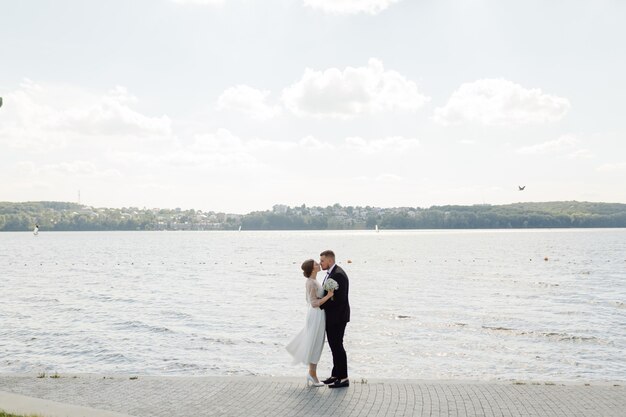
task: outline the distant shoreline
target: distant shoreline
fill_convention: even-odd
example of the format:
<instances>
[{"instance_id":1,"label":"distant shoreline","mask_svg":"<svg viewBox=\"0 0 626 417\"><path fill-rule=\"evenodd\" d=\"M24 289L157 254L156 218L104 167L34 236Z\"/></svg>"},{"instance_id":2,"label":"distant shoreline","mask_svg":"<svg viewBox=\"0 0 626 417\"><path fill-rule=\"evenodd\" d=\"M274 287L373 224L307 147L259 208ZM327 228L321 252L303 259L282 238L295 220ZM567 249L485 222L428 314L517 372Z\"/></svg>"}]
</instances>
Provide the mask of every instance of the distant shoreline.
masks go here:
<instances>
[{"instance_id":1,"label":"distant shoreline","mask_svg":"<svg viewBox=\"0 0 626 417\"><path fill-rule=\"evenodd\" d=\"M335 205L324 207L274 205L271 210L251 212L246 215L197 210L146 208L100 208L65 202L0 202L0 231L30 231L37 225L40 232L57 231L136 231L165 230L171 231L244 230L363 230L464 230L606 228L626 228L626 204L570 201L516 203L504 205L457 205L433 206L429 208L409 207L384 208L367 206L361 207Z\"/></svg>"}]
</instances>

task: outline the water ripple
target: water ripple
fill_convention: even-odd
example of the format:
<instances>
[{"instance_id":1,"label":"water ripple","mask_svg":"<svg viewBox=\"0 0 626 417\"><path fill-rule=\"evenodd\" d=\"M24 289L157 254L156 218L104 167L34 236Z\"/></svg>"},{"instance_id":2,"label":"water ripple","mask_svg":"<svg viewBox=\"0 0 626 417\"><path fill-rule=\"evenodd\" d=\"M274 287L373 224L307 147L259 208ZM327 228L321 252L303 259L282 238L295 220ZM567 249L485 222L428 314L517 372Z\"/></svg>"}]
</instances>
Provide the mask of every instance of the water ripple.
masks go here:
<instances>
[{"instance_id":1,"label":"water ripple","mask_svg":"<svg viewBox=\"0 0 626 417\"><path fill-rule=\"evenodd\" d=\"M352 318L344 337L353 377L576 380L626 380L626 327L626 273L623 256L626 251L626 229L609 230L459 231L312 232L186 233L115 232L41 233L36 240L28 233L0 233L3 301L0 305L0 372L77 372L191 375L300 375L303 369L293 366L283 346L301 329L305 319L304 281L299 266L303 259L316 256L323 249L332 246L349 275ZM331 369L331 353L325 347L319 369Z\"/></svg>"}]
</instances>

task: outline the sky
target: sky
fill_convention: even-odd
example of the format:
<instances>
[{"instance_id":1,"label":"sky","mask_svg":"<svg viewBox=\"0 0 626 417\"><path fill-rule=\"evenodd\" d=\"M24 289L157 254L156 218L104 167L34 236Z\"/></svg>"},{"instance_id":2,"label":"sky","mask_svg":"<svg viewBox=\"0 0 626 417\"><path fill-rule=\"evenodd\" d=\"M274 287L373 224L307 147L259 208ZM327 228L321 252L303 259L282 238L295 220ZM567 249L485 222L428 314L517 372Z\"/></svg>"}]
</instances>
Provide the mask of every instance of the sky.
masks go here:
<instances>
[{"instance_id":1,"label":"sky","mask_svg":"<svg viewBox=\"0 0 626 417\"><path fill-rule=\"evenodd\" d=\"M182 208L242 213L270 209L275 204L321 206L427 207L448 204L506 204L515 202L572 200L626 203L626 113L623 102L626 91L626 54L624 50L626 1L530 0L111 0L0 1L0 201L72 201L96 207Z\"/></svg>"}]
</instances>

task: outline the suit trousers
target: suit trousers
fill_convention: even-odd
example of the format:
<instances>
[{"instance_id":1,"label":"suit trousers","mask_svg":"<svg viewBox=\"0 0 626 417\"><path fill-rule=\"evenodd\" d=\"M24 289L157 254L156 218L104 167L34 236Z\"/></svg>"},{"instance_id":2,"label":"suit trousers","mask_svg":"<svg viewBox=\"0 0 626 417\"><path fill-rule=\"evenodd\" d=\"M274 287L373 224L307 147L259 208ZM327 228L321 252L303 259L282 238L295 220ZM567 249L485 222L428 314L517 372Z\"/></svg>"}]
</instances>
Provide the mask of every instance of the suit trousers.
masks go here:
<instances>
[{"instance_id":1,"label":"suit trousers","mask_svg":"<svg viewBox=\"0 0 626 417\"><path fill-rule=\"evenodd\" d=\"M331 375L337 378L348 378L347 357L343 344L343 340L347 323L343 322L334 324L327 324L326 330L329 346L330 346L333 358L333 367Z\"/></svg>"}]
</instances>

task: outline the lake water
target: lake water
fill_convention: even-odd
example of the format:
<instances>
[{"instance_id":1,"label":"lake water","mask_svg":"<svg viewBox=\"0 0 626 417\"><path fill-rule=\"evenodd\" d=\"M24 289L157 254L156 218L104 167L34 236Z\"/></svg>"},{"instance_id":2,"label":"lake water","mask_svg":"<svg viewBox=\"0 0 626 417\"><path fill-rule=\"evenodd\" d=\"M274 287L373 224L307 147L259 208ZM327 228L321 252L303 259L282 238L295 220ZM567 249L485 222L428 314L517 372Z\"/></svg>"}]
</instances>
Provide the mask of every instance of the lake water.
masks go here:
<instances>
[{"instance_id":1,"label":"lake water","mask_svg":"<svg viewBox=\"0 0 626 417\"><path fill-rule=\"evenodd\" d=\"M352 317L345 339L352 378L580 380L626 380L626 229L486 231L422 231L216 232L84 232L0 233L0 372L39 372L162 375L261 375L304 376L304 366L293 366L284 347L304 323L306 308L301 262L330 247L349 276ZM319 366L321 376L330 374L331 354L326 347Z\"/></svg>"}]
</instances>

